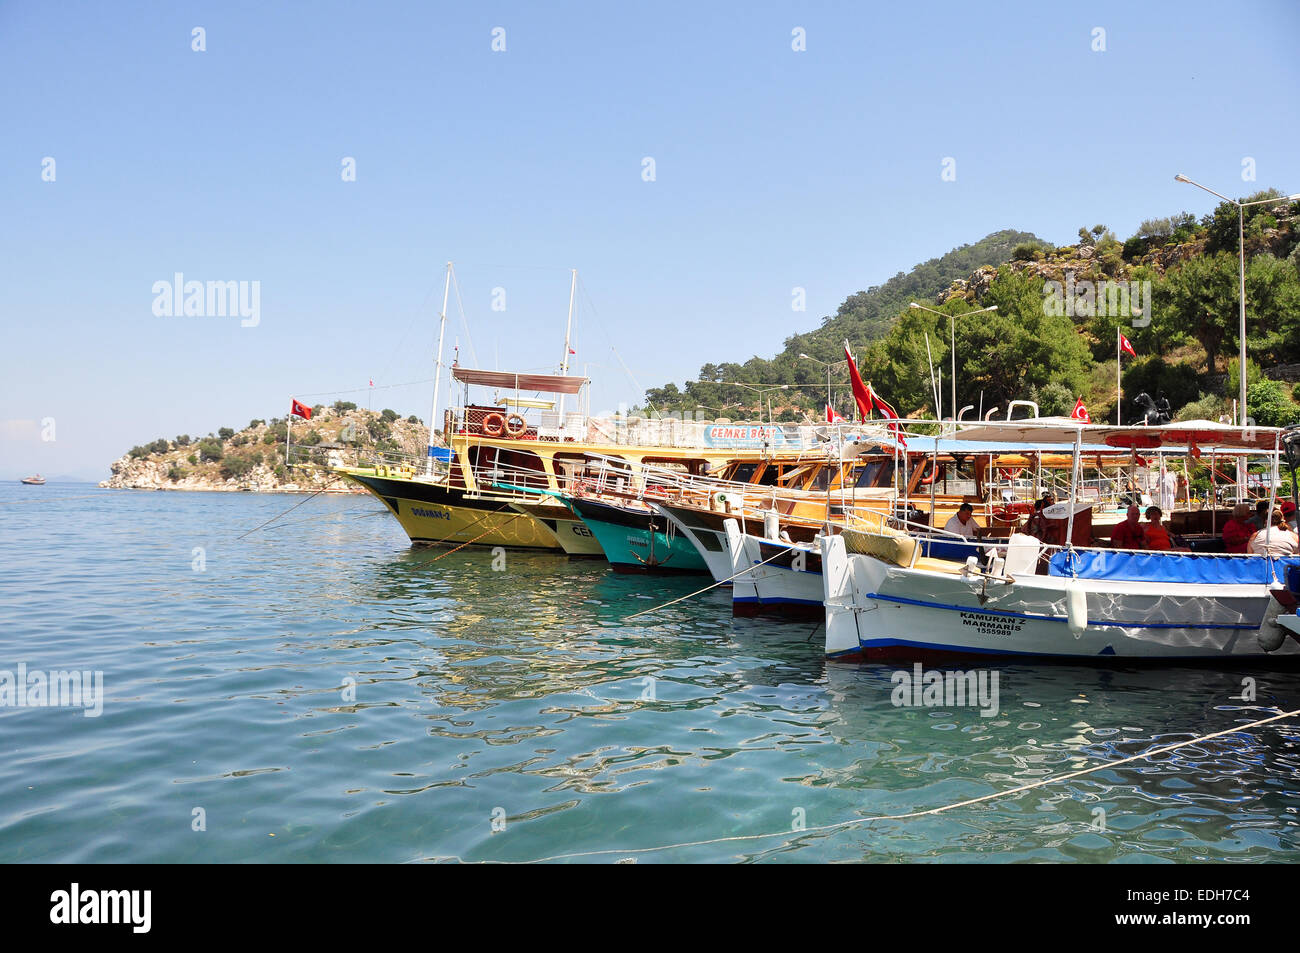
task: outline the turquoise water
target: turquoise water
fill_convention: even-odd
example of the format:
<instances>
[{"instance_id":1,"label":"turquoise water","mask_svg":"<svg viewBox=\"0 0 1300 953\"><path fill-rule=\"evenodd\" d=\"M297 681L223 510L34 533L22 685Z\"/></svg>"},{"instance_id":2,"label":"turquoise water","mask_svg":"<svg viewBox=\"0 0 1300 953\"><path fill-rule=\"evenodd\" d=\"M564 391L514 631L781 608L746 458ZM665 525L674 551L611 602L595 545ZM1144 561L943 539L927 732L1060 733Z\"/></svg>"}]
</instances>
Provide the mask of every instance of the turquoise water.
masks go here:
<instances>
[{"instance_id":1,"label":"turquoise water","mask_svg":"<svg viewBox=\"0 0 1300 953\"><path fill-rule=\"evenodd\" d=\"M998 666L1000 713L989 719L968 707L906 708L891 705L891 668L826 663L814 625L731 619L728 597L716 591L633 621L625 617L700 587L701 580L614 576L595 562L512 553L497 572L490 552L412 551L397 524L366 497L314 498L263 531L236 537L300 501L301 497L114 491L72 485L31 487L0 486L0 670L101 669L106 699L99 718L66 708L0 708L0 861L520 861L595 850L595 861L1043 861L1122 862L1294 860L1300 841L1300 728L1273 725L940 815L822 831L790 829L939 807L1263 717L1275 707L1300 708L1300 673L1262 668L1104 668L1014 665ZM714 843L632 855L631 850L706 840ZM1257 701L1238 701L1246 676L1256 679ZM718 839L781 831L758 842Z\"/></svg>"}]
</instances>

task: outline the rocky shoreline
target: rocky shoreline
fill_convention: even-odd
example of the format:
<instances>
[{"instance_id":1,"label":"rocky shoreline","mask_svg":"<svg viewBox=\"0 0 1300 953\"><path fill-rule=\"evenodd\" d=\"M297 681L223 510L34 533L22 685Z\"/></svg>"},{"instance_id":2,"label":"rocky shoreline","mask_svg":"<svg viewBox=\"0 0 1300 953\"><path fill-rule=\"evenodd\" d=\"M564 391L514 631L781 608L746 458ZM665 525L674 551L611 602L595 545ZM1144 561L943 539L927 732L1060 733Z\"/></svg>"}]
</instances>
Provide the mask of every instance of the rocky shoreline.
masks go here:
<instances>
[{"instance_id":1,"label":"rocky shoreline","mask_svg":"<svg viewBox=\"0 0 1300 953\"><path fill-rule=\"evenodd\" d=\"M345 401L332 406L316 405L311 420L293 419L291 432L284 418L254 420L239 432L227 427L200 439L182 435L133 448L111 464L111 477L97 485L102 488L210 492L305 493L365 493L363 489L329 473L329 467L368 462L380 453L422 456L428 440L428 429L415 417L402 418L393 410L376 411L360 410ZM286 465L287 437L292 437L292 466Z\"/></svg>"}]
</instances>

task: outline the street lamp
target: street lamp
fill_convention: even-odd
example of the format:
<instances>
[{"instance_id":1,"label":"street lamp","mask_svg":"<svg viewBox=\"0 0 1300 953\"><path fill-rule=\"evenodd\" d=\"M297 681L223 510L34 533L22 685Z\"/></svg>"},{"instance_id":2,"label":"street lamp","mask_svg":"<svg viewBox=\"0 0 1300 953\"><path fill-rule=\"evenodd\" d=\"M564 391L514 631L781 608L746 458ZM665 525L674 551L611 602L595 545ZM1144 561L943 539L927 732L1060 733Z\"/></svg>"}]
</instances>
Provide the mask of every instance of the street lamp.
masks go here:
<instances>
[{"instance_id":1,"label":"street lamp","mask_svg":"<svg viewBox=\"0 0 1300 953\"><path fill-rule=\"evenodd\" d=\"M842 364L847 365L848 361L844 360L831 363L825 362L811 356L805 353L800 353L799 358L810 360L822 365L826 368L827 380L827 407L830 408L831 404L831 369Z\"/></svg>"},{"instance_id":2,"label":"street lamp","mask_svg":"<svg viewBox=\"0 0 1300 953\"><path fill-rule=\"evenodd\" d=\"M950 344L951 370L952 418L955 424L957 415L955 345L955 318L964 317L975 314L996 311L997 305L988 307L974 310L957 315L946 314L950 319ZM943 317L946 313L912 302L909 308L923 310ZM938 416L938 407L935 412Z\"/></svg>"},{"instance_id":3,"label":"street lamp","mask_svg":"<svg viewBox=\"0 0 1300 953\"><path fill-rule=\"evenodd\" d=\"M763 403L762 399L764 395L769 393L774 390L786 390L790 389L791 385L785 384L762 386L753 385L743 382L724 382L717 382L726 385L739 386L756 391L760 397L760 415ZM768 402L769 423L772 423L771 419L770 396Z\"/></svg>"},{"instance_id":4,"label":"street lamp","mask_svg":"<svg viewBox=\"0 0 1300 953\"><path fill-rule=\"evenodd\" d=\"M1239 401L1240 411L1238 417L1240 424L1244 426L1247 415L1246 408L1246 395L1247 391L1246 376L1246 323L1244 269L1244 208L1248 206L1300 200L1300 193L1292 195L1244 203L1221 194L1181 174L1176 174L1175 181L1195 186L1237 206L1239 211L1239 300L1240 304L1239 323Z\"/></svg>"}]
</instances>

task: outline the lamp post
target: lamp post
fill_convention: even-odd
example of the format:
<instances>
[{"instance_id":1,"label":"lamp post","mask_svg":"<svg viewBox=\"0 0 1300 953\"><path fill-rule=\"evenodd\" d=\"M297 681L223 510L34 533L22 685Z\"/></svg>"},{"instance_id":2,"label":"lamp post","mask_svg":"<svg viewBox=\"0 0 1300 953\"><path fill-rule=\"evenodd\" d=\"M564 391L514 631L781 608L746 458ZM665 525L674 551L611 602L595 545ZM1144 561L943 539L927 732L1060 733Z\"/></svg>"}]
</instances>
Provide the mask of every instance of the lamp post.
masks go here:
<instances>
[{"instance_id":1,"label":"lamp post","mask_svg":"<svg viewBox=\"0 0 1300 953\"><path fill-rule=\"evenodd\" d=\"M811 356L805 353L799 353L800 359L806 359L822 365L826 368L827 380L827 407L831 408L831 369L842 364L847 365L848 361L844 360L831 363L825 362Z\"/></svg>"},{"instance_id":2,"label":"lamp post","mask_svg":"<svg viewBox=\"0 0 1300 953\"><path fill-rule=\"evenodd\" d=\"M763 404L763 396L775 390L789 390L792 385L786 384L759 386L741 382L717 382L725 385L738 386L743 387L757 392L760 397L760 416ZM767 402L768 403L769 423L771 423L770 396Z\"/></svg>"},{"instance_id":3,"label":"lamp post","mask_svg":"<svg viewBox=\"0 0 1300 953\"><path fill-rule=\"evenodd\" d=\"M1244 203L1221 194L1181 174L1176 174L1175 181L1193 185L1225 201L1237 206L1239 213L1239 399L1240 410L1238 416L1239 425L1244 426L1247 415L1246 408L1246 395L1247 391L1246 374L1247 355L1246 350L1246 316L1244 272L1244 208L1248 206L1300 200L1300 194L1260 200Z\"/></svg>"},{"instance_id":4,"label":"lamp post","mask_svg":"<svg viewBox=\"0 0 1300 953\"><path fill-rule=\"evenodd\" d=\"M941 316L948 316L950 320L950 338L952 418L955 424L957 417L956 379L955 346L955 322L956 318L982 313L997 311L996 305L963 313L958 315L948 314L912 301L909 306L912 309L923 310ZM938 414L938 407L935 414Z\"/></svg>"}]
</instances>

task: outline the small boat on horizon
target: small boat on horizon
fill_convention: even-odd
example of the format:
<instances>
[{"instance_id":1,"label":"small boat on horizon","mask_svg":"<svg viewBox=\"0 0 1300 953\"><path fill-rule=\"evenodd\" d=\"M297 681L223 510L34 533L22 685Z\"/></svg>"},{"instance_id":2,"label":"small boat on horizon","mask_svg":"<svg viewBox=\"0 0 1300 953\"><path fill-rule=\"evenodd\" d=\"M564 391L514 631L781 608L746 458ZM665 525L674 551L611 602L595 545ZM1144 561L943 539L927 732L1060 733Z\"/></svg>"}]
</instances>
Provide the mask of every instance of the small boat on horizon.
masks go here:
<instances>
[{"instance_id":1,"label":"small boat on horizon","mask_svg":"<svg viewBox=\"0 0 1300 953\"><path fill-rule=\"evenodd\" d=\"M32 475L34 476L25 477L20 480L21 483L27 485L44 485L46 482L45 478L39 474Z\"/></svg>"}]
</instances>

